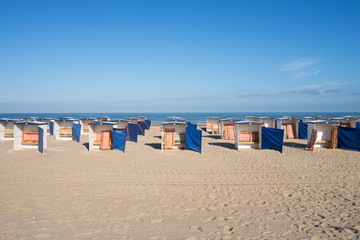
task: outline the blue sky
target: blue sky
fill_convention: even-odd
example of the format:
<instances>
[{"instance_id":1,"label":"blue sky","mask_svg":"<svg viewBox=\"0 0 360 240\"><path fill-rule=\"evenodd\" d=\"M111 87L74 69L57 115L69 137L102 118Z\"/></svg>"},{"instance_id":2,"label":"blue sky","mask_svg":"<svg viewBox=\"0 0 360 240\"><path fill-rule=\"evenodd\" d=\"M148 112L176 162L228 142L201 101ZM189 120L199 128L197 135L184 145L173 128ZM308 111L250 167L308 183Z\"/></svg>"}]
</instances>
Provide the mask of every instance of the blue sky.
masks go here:
<instances>
[{"instance_id":1,"label":"blue sky","mask_svg":"<svg viewBox=\"0 0 360 240\"><path fill-rule=\"evenodd\" d=\"M256 1L166 0L142 1L32 1L0 0L0 112L180 112L307 111L360 111L360 1Z\"/></svg>"}]
</instances>

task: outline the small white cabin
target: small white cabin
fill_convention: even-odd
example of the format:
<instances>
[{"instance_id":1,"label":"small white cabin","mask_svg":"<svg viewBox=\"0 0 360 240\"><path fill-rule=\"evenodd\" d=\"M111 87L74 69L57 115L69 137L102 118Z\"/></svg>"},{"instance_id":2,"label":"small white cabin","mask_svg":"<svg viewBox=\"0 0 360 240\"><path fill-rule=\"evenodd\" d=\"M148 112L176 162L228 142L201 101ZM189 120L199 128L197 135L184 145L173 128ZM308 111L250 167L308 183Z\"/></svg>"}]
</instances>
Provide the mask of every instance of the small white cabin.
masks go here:
<instances>
[{"instance_id":1,"label":"small white cabin","mask_svg":"<svg viewBox=\"0 0 360 240\"><path fill-rule=\"evenodd\" d=\"M36 121L46 123L47 125L47 135L50 135L50 122L54 122L56 120L52 118L40 118Z\"/></svg>"},{"instance_id":2,"label":"small white cabin","mask_svg":"<svg viewBox=\"0 0 360 240\"><path fill-rule=\"evenodd\" d=\"M11 140L15 139L14 138L14 123L21 121L17 119L7 119L3 118L5 119L0 119L0 141Z\"/></svg>"},{"instance_id":3,"label":"small white cabin","mask_svg":"<svg viewBox=\"0 0 360 240\"><path fill-rule=\"evenodd\" d=\"M268 128L276 128L275 124L276 120L275 118L265 117L259 117L259 122L263 124L261 125Z\"/></svg>"},{"instance_id":4,"label":"small white cabin","mask_svg":"<svg viewBox=\"0 0 360 240\"><path fill-rule=\"evenodd\" d=\"M219 117L207 117L206 120L206 132L208 132L212 134L220 134L220 122L221 118Z\"/></svg>"},{"instance_id":5,"label":"small white cabin","mask_svg":"<svg viewBox=\"0 0 360 240\"><path fill-rule=\"evenodd\" d=\"M330 146L331 139L332 139L336 138L335 142L337 139L337 129L340 124L338 121L326 120L314 120L316 121L312 121L308 122L308 132L307 137L308 135L307 141L309 145L312 134L314 128L317 130L317 136L315 141L314 148L321 148L319 147L325 148L329 148ZM335 134L336 136L333 135Z\"/></svg>"},{"instance_id":6,"label":"small white cabin","mask_svg":"<svg viewBox=\"0 0 360 240\"><path fill-rule=\"evenodd\" d=\"M43 141L43 150L47 150L47 125L46 123L34 122L18 122L14 124L14 151L20 150L26 148L33 148L38 149L39 145L39 128L43 129L43 133L42 137Z\"/></svg>"},{"instance_id":7,"label":"small white cabin","mask_svg":"<svg viewBox=\"0 0 360 240\"><path fill-rule=\"evenodd\" d=\"M340 122L340 125L341 127L356 128L356 123L357 119L355 117L349 116L344 116L346 117L333 118L332 120Z\"/></svg>"},{"instance_id":8,"label":"small white cabin","mask_svg":"<svg viewBox=\"0 0 360 240\"><path fill-rule=\"evenodd\" d=\"M26 117L22 118L22 121L25 122L33 122L37 121L38 118L36 117Z\"/></svg>"},{"instance_id":9,"label":"small white cabin","mask_svg":"<svg viewBox=\"0 0 360 240\"><path fill-rule=\"evenodd\" d=\"M276 128L279 129L283 129L284 131L284 138L287 139L297 139L298 137L298 131L299 119L293 118L277 118L276 121Z\"/></svg>"},{"instance_id":10,"label":"small white cabin","mask_svg":"<svg viewBox=\"0 0 360 240\"><path fill-rule=\"evenodd\" d=\"M235 123L235 149L239 150L242 149L261 149L261 137L262 123L255 121L241 121Z\"/></svg>"},{"instance_id":11,"label":"small white cabin","mask_svg":"<svg viewBox=\"0 0 360 240\"><path fill-rule=\"evenodd\" d=\"M224 140L235 140L235 123L241 121L238 119L225 118L220 120L220 130L221 138Z\"/></svg>"},{"instance_id":12,"label":"small white cabin","mask_svg":"<svg viewBox=\"0 0 360 240\"><path fill-rule=\"evenodd\" d=\"M110 117L106 116L101 116L97 118L96 119L96 120L102 122L106 122L110 121Z\"/></svg>"},{"instance_id":13,"label":"small white cabin","mask_svg":"<svg viewBox=\"0 0 360 240\"><path fill-rule=\"evenodd\" d=\"M301 118L302 122L308 123L306 122L317 120L313 117L303 117Z\"/></svg>"},{"instance_id":14,"label":"small white cabin","mask_svg":"<svg viewBox=\"0 0 360 240\"><path fill-rule=\"evenodd\" d=\"M108 150L112 150L113 148L113 128L116 127L116 123L110 122L96 122L92 123L89 123L89 151Z\"/></svg>"},{"instance_id":15,"label":"small white cabin","mask_svg":"<svg viewBox=\"0 0 360 240\"><path fill-rule=\"evenodd\" d=\"M89 133L89 123L92 123L96 121L96 118L94 117L85 117L87 118L82 118L80 119L81 129L81 135L88 135Z\"/></svg>"},{"instance_id":16,"label":"small white cabin","mask_svg":"<svg viewBox=\"0 0 360 240\"><path fill-rule=\"evenodd\" d=\"M79 121L74 119L66 119L58 120L60 119L56 120L55 119L54 128L54 134L55 140L72 140L73 134L73 123L79 123Z\"/></svg>"},{"instance_id":17,"label":"small white cabin","mask_svg":"<svg viewBox=\"0 0 360 240\"><path fill-rule=\"evenodd\" d=\"M187 124L188 123L182 122L164 122L162 123L161 142L161 150L167 150L184 149L185 145L185 135Z\"/></svg>"},{"instance_id":18,"label":"small white cabin","mask_svg":"<svg viewBox=\"0 0 360 240\"><path fill-rule=\"evenodd\" d=\"M259 121L259 117L253 116L246 116L245 119L245 121L251 121L258 122Z\"/></svg>"}]
</instances>

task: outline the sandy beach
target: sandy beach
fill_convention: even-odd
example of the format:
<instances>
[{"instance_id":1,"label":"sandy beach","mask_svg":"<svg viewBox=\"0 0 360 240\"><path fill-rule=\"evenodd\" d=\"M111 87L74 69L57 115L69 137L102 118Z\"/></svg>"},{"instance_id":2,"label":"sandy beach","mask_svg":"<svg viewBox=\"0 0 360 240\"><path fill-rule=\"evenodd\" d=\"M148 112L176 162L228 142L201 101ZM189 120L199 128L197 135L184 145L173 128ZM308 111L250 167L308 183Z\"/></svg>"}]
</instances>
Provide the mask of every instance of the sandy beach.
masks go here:
<instances>
[{"instance_id":1,"label":"sandy beach","mask_svg":"<svg viewBox=\"0 0 360 240\"><path fill-rule=\"evenodd\" d=\"M87 148L88 136L82 136L80 145L73 141L55 141L49 136L47 153L42 155L36 150L13 151L13 141L0 142L0 239L358 239L360 234L360 156L358 152L339 150L317 149L313 152L304 151L306 140L286 140L283 154L269 150L235 150L233 142L222 140L203 132L203 154L190 151L160 151L160 126L155 126L143 136L139 136L139 143L127 142L125 154L119 151L89 152Z\"/></svg>"}]
</instances>

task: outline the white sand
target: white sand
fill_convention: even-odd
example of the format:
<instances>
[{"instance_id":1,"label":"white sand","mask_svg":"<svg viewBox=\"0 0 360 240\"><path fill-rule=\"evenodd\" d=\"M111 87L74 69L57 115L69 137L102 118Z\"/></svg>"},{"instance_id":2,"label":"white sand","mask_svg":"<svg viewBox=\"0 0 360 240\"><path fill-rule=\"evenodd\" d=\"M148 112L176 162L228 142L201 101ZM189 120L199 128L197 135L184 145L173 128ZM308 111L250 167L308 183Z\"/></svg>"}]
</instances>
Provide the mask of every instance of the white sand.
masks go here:
<instances>
[{"instance_id":1,"label":"white sand","mask_svg":"<svg viewBox=\"0 0 360 240\"><path fill-rule=\"evenodd\" d=\"M213 138L203 133L203 154L187 151L160 151L160 128L155 126L145 137L140 136L138 144L127 142L126 153L117 151L89 152L83 144L87 142L87 137L82 137L81 145L73 141L55 142L51 136L48 142L48 153L43 155L33 150L12 151L13 145L12 141L0 142L0 239L204 239L330 239L357 239L360 229L360 153L341 150L316 149L313 153L303 150L306 140L287 141L283 154L268 150L255 150L235 151L233 143Z\"/></svg>"}]
</instances>

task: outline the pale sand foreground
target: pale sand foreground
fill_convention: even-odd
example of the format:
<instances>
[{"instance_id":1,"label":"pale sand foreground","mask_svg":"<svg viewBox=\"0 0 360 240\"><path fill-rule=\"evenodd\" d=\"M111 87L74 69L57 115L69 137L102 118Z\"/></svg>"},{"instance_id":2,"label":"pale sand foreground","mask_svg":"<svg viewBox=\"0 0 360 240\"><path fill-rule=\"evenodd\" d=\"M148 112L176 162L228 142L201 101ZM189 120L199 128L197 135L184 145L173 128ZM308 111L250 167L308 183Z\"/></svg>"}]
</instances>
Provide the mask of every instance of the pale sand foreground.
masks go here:
<instances>
[{"instance_id":1,"label":"pale sand foreground","mask_svg":"<svg viewBox=\"0 0 360 240\"><path fill-rule=\"evenodd\" d=\"M287 141L283 154L268 150L251 150L239 152L233 149L233 143L220 140L203 134L203 154L187 151L160 151L160 127L153 127L146 137L140 136L138 144L127 142L126 153L116 151L102 152L89 152L84 144L88 140L83 137L80 145L74 142L56 142L50 138L47 154L41 155L36 151L25 150L17 152L12 151L12 142L0 142L0 239L7 239L195 239L199 238L214 239L316 239L320 238L355 239L360 236L360 152L321 149L311 152L304 151L305 140Z\"/></svg>"}]
</instances>

